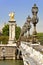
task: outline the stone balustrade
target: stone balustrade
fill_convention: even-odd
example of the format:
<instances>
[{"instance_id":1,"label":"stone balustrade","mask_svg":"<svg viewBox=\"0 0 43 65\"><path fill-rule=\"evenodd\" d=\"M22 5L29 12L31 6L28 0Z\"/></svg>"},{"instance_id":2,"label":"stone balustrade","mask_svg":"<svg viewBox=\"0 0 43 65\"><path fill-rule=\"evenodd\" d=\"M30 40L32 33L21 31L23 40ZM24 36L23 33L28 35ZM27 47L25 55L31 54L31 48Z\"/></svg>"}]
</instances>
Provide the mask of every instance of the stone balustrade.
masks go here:
<instances>
[{"instance_id":1,"label":"stone balustrade","mask_svg":"<svg viewBox=\"0 0 43 65\"><path fill-rule=\"evenodd\" d=\"M35 63L33 65L37 64L37 65L43 65L43 55L38 51L34 49L33 49L33 47L30 46L30 44L31 42L29 43L28 42L21 42L20 48L22 52L22 55L23 55L23 60L25 60L25 64L24 65L26 64L26 65L28 65L28 63L30 63L30 65L32 65L31 63ZM30 60L29 58L33 59L32 62ZM26 63L26 60L29 60L27 61L28 63Z\"/></svg>"}]
</instances>

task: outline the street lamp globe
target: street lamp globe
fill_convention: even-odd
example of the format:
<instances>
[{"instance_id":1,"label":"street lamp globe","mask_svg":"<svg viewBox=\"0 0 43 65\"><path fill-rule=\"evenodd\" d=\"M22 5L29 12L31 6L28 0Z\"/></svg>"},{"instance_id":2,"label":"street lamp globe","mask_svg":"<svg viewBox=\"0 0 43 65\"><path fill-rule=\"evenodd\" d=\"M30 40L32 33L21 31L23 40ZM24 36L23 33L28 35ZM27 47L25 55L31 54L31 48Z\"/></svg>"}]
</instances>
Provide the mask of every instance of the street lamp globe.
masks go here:
<instances>
[{"instance_id":1,"label":"street lamp globe","mask_svg":"<svg viewBox=\"0 0 43 65\"><path fill-rule=\"evenodd\" d=\"M32 8L32 14L35 15L36 13L36 16L38 12L38 8L35 3L34 6Z\"/></svg>"}]
</instances>

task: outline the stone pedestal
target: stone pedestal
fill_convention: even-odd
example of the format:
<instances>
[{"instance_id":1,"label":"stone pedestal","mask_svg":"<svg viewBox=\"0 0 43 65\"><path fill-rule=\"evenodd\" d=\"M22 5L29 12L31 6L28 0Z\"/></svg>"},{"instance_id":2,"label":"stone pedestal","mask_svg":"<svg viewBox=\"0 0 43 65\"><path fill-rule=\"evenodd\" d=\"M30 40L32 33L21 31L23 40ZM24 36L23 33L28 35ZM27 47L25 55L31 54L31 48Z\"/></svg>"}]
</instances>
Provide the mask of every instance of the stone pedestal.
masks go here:
<instances>
[{"instance_id":1,"label":"stone pedestal","mask_svg":"<svg viewBox=\"0 0 43 65\"><path fill-rule=\"evenodd\" d=\"M15 59L15 58L16 54L15 56L16 49L16 45L14 44L15 45L12 44L11 46L7 44L7 45L0 44L0 60L8 59L6 60L10 59L8 60Z\"/></svg>"}]
</instances>

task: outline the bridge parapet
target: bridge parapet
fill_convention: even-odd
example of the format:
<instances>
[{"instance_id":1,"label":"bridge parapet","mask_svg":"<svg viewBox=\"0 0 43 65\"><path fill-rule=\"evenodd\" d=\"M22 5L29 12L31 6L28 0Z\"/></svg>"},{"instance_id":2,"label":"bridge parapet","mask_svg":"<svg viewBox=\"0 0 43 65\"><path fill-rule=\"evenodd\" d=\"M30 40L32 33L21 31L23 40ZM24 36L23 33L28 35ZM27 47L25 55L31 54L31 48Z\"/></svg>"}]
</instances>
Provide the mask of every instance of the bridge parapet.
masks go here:
<instances>
[{"instance_id":1,"label":"bridge parapet","mask_svg":"<svg viewBox=\"0 0 43 65\"><path fill-rule=\"evenodd\" d=\"M20 48L22 52L23 59L24 63L29 62L27 63L27 64L28 65L28 63L30 63L30 65L43 65L43 55L38 51L34 49L32 48L34 47L29 46L31 42L29 43L25 42L21 42ZM34 64L32 64L32 63L33 63ZM24 64L24 65L25 65L25 64Z\"/></svg>"}]
</instances>

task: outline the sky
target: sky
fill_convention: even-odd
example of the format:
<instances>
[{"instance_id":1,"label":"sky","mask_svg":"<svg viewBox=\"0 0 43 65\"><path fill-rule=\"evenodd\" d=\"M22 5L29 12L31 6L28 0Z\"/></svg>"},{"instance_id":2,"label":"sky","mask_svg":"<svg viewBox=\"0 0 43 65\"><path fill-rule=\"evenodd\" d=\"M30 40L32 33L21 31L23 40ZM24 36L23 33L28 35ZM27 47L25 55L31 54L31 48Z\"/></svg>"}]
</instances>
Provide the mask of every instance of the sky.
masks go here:
<instances>
[{"instance_id":1,"label":"sky","mask_svg":"<svg viewBox=\"0 0 43 65\"><path fill-rule=\"evenodd\" d=\"M27 17L28 17L29 14L32 19L32 10L31 12L32 7L34 4L35 2L39 9L39 11L37 15L39 19L38 23L37 24L37 32L43 32L43 0L0 0L0 29L3 27L4 23L8 23L9 19L9 13L11 12L15 12L15 18L17 25L22 27L23 26L25 22Z\"/></svg>"}]
</instances>

